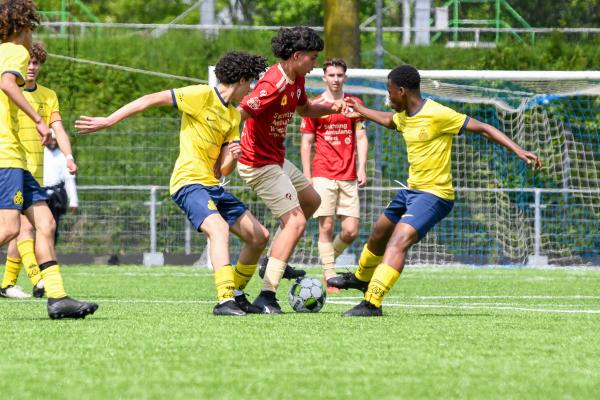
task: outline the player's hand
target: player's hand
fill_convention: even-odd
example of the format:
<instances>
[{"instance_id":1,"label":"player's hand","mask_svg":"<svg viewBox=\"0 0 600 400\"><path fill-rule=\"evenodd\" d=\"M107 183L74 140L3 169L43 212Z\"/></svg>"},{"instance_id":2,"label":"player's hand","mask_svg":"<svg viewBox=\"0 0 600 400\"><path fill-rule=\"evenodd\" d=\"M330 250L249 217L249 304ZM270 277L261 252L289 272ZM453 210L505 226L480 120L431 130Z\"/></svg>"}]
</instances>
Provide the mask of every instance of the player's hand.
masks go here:
<instances>
[{"instance_id":1,"label":"player's hand","mask_svg":"<svg viewBox=\"0 0 600 400\"><path fill-rule=\"evenodd\" d=\"M235 160L238 160L239 158L242 154L242 150L241 146L239 142L230 142L228 146L228 149Z\"/></svg>"},{"instance_id":2,"label":"player's hand","mask_svg":"<svg viewBox=\"0 0 600 400\"><path fill-rule=\"evenodd\" d=\"M542 168L542 163L538 156L535 154L531 152L527 151L523 151L517 154L520 159L527 163L527 165L532 167L532 170L541 170Z\"/></svg>"},{"instance_id":3,"label":"player's hand","mask_svg":"<svg viewBox=\"0 0 600 400\"><path fill-rule=\"evenodd\" d=\"M109 119L105 117L98 117L80 116L78 120L77 119L75 123L75 127L80 134L87 134L95 132L112 126Z\"/></svg>"},{"instance_id":4,"label":"player's hand","mask_svg":"<svg viewBox=\"0 0 600 400\"><path fill-rule=\"evenodd\" d=\"M70 211L72 215L76 215L78 211L78 208L76 207L72 207L71 206Z\"/></svg>"},{"instance_id":5,"label":"player's hand","mask_svg":"<svg viewBox=\"0 0 600 400\"><path fill-rule=\"evenodd\" d=\"M331 108L332 113L343 113L346 111L347 107L346 102L343 100L336 100L332 103Z\"/></svg>"},{"instance_id":6,"label":"player's hand","mask_svg":"<svg viewBox=\"0 0 600 400\"><path fill-rule=\"evenodd\" d=\"M346 108L343 113L345 117L350 118L360 118L361 116L360 111L362 107L362 104L357 101L356 99L349 97L348 97L344 99L346 104Z\"/></svg>"},{"instance_id":7,"label":"player's hand","mask_svg":"<svg viewBox=\"0 0 600 400\"><path fill-rule=\"evenodd\" d=\"M43 120L40 120L36 125L36 129L39 135L40 135L41 145L45 145L50 143L52 138L52 133L50 129Z\"/></svg>"},{"instance_id":8,"label":"player's hand","mask_svg":"<svg viewBox=\"0 0 600 400\"><path fill-rule=\"evenodd\" d=\"M362 170L359 170L357 173L357 177L358 187L365 187L367 183L367 178L366 171Z\"/></svg>"},{"instance_id":9,"label":"player's hand","mask_svg":"<svg viewBox=\"0 0 600 400\"><path fill-rule=\"evenodd\" d=\"M70 159L67 159L66 164L68 170L71 175L75 175L78 169L78 167L74 160Z\"/></svg>"}]
</instances>

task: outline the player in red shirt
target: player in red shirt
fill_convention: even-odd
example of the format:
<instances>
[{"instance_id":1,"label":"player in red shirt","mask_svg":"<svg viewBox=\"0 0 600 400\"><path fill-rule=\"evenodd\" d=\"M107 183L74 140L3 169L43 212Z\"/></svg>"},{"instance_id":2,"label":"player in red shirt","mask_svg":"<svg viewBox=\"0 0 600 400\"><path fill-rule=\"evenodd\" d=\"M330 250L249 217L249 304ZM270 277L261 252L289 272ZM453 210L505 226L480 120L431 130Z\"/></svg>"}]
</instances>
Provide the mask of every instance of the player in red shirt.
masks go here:
<instances>
[{"instance_id":1,"label":"player in red shirt","mask_svg":"<svg viewBox=\"0 0 600 400\"><path fill-rule=\"evenodd\" d=\"M319 233L318 250L323 265L325 282L335 275L335 259L358 237L359 227L360 207L358 188L366 185L366 162L368 150L368 142L362 118L350 118L341 114L332 114L318 118L303 118L301 127L302 137L301 153L304 175L310 180L321 198L321 205L313 215L319 219ZM314 103L325 104L351 97L362 104L360 99L344 93L343 87L346 77L347 64L341 59L326 60L323 66L324 75L323 79L327 86L326 91L314 99ZM341 231L334 239L333 235L336 215L341 219ZM327 292L337 292L340 290L327 284ZM315 153L311 168L311 151L315 143ZM356 163L358 157L358 171Z\"/></svg>"},{"instance_id":2,"label":"player in red shirt","mask_svg":"<svg viewBox=\"0 0 600 400\"><path fill-rule=\"evenodd\" d=\"M323 41L313 29L301 27L282 28L272 40L272 51L281 61L271 67L258 82L252 92L241 102L239 109L245 122L241 140L242 154L238 163L238 171L241 177L258 195L275 216L280 219L280 229L273 240L260 294L253 303L263 309L265 313L282 313L275 294L280 281L284 275L288 260L305 228L307 220L319 206L320 198L308 179L290 162L285 159L285 137L288 124L296 110L302 116L315 117L341 112L346 106L342 100L328 105L311 103L307 98L304 87L305 77L314 67L319 53L324 47Z\"/></svg>"}]
</instances>

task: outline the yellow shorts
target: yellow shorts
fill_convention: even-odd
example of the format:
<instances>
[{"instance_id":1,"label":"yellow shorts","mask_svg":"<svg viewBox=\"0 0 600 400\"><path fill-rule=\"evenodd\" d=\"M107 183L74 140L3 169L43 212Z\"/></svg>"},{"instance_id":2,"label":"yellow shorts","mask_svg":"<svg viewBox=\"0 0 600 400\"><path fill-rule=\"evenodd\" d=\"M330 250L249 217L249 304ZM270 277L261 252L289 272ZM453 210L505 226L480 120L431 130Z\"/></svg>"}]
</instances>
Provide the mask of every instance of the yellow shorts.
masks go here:
<instances>
[{"instance_id":1,"label":"yellow shorts","mask_svg":"<svg viewBox=\"0 0 600 400\"><path fill-rule=\"evenodd\" d=\"M276 217L280 217L289 211L300 206L297 193L300 192L310 186L310 182L297 167L285 159L283 167L276 165L268 165L256 168L237 162L237 168L238 172L243 181L252 188Z\"/></svg>"},{"instance_id":2,"label":"yellow shorts","mask_svg":"<svg viewBox=\"0 0 600 400\"><path fill-rule=\"evenodd\" d=\"M313 217L341 215L342 216L348 216L358 218L360 217L360 204L358 192L358 184L356 180L348 181L334 180L322 177L313 177L312 181L314 188L321 197L321 203Z\"/></svg>"}]
</instances>

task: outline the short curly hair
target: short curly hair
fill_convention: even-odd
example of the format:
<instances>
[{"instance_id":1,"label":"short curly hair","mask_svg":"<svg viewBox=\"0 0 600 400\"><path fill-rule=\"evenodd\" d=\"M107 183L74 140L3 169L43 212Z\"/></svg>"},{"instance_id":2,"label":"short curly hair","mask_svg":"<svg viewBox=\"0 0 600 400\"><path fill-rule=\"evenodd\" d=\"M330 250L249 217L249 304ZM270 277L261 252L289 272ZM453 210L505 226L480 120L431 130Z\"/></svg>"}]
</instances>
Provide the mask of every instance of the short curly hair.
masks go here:
<instances>
[{"instance_id":1,"label":"short curly hair","mask_svg":"<svg viewBox=\"0 0 600 400\"><path fill-rule=\"evenodd\" d=\"M388 78L396 87L402 87L406 89L415 90L419 90L421 81L419 72L416 68L408 64L404 64L394 69L389 73Z\"/></svg>"},{"instance_id":2,"label":"short curly hair","mask_svg":"<svg viewBox=\"0 0 600 400\"><path fill-rule=\"evenodd\" d=\"M20 34L24 29L28 28L34 31L40 23L39 14L38 16L36 7L32 0L3 0L0 6L0 40L3 42L7 41L11 36Z\"/></svg>"},{"instance_id":3,"label":"short curly hair","mask_svg":"<svg viewBox=\"0 0 600 400\"><path fill-rule=\"evenodd\" d=\"M219 82L226 84L232 84L240 81L241 79L254 80L258 79L261 73L267 69L268 65L266 58L260 56L238 51L231 51L222 56L218 61L215 67L215 74Z\"/></svg>"},{"instance_id":4,"label":"short curly hair","mask_svg":"<svg viewBox=\"0 0 600 400\"><path fill-rule=\"evenodd\" d=\"M276 36L272 38L271 42L272 46L272 51L275 56L283 60L289 59L294 52L301 51L322 51L324 48L324 40L312 29L305 26L297 26L290 28L281 28Z\"/></svg>"},{"instance_id":5,"label":"short curly hair","mask_svg":"<svg viewBox=\"0 0 600 400\"><path fill-rule=\"evenodd\" d=\"M36 59L40 64L44 64L47 58L48 53L47 52L41 42L34 42L31 47L30 51L30 55L32 59Z\"/></svg>"}]
</instances>

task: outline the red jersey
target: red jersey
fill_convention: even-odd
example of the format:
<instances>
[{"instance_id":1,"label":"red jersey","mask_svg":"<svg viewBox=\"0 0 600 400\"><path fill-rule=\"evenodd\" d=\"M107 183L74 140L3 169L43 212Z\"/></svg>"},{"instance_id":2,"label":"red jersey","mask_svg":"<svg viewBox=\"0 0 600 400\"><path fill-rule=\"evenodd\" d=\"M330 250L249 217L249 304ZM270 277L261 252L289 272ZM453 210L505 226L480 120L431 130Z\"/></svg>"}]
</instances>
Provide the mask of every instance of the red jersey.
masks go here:
<instances>
[{"instance_id":1,"label":"red jersey","mask_svg":"<svg viewBox=\"0 0 600 400\"><path fill-rule=\"evenodd\" d=\"M315 134L315 152L312 164L312 177L323 177L335 180L356 180L356 130L357 122L361 122L362 118L349 118L341 114L333 114L317 118L303 118L300 130L301 132ZM328 103L321 95L315 99L315 103ZM361 99L345 94L344 98L351 97L362 103Z\"/></svg>"},{"instance_id":2,"label":"red jersey","mask_svg":"<svg viewBox=\"0 0 600 400\"><path fill-rule=\"evenodd\" d=\"M243 99L240 106L251 115L245 122L241 139L242 154L239 160L243 164L257 168L267 165L278 164L283 166L285 155L285 148L284 144L287 126L294 114L297 105L304 105L308 101L305 91L305 76L298 76L295 81L291 82L284 72L279 63L268 69L264 76L259 80L252 92Z\"/></svg>"}]
</instances>

